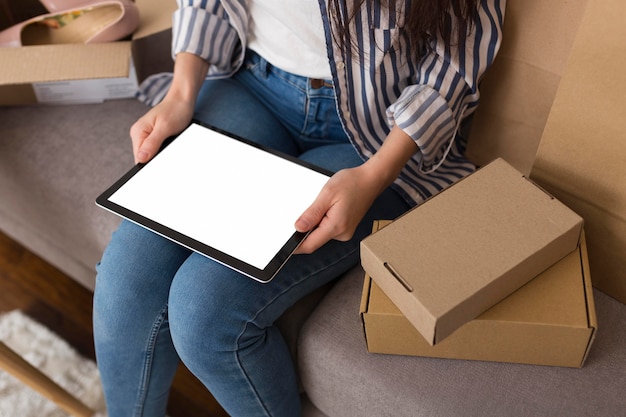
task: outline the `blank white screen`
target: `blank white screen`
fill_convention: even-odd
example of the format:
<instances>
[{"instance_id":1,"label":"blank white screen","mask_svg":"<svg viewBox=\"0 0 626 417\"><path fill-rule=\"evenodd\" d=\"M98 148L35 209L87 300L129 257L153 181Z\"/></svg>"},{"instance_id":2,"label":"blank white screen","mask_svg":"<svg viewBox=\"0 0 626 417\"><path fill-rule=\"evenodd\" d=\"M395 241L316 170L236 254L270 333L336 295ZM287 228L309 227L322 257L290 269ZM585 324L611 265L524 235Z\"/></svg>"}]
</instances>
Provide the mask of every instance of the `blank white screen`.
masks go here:
<instances>
[{"instance_id":1,"label":"blank white screen","mask_svg":"<svg viewBox=\"0 0 626 417\"><path fill-rule=\"evenodd\" d=\"M314 200L328 179L325 175L196 124L192 124L167 147L110 197L110 201L260 269L264 269L271 260L295 232L294 224L298 217Z\"/></svg>"}]
</instances>

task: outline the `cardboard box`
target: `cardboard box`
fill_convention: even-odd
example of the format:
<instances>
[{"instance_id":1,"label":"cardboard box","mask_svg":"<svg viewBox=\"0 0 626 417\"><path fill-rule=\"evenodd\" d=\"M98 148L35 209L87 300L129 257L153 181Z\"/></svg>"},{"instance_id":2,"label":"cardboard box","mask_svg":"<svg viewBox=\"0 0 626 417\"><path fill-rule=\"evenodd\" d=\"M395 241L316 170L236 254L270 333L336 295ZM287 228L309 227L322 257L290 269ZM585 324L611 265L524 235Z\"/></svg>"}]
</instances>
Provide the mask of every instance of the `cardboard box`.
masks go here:
<instances>
[{"instance_id":1,"label":"cardboard box","mask_svg":"<svg viewBox=\"0 0 626 417\"><path fill-rule=\"evenodd\" d=\"M553 264L576 249L582 229L582 218L528 180L501 158L482 168L400 217L388 226L361 241L361 263L368 273L430 344L439 343L461 326L503 299Z\"/></svg>"},{"instance_id":2,"label":"cardboard box","mask_svg":"<svg viewBox=\"0 0 626 417\"><path fill-rule=\"evenodd\" d=\"M570 367L582 367L595 337L597 323L584 236L578 248L505 299L459 329L445 340L435 346L430 346L408 320L383 292L378 285L366 275L361 304L361 311L368 351L375 353L503 362Z\"/></svg>"},{"instance_id":3,"label":"cardboard box","mask_svg":"<svg viewBox=\"0 0 626 417\"><path fill-rule=\"evenodd\" d=\"M136 76L135 64L143 69L141 77L147 76L145 62L146 57L139 54L143 49L137 49L133 56L133 46L138 43L146 44L152 36L164 37L161 32L169 30L171 23L171 15L177 4L172 0L139 0L135 2L140 10L141 22L131 41L124 41L84 45L80 44L47 45L43 46L27 46L19 48L0 48L0 105L51 104L67 104L100 102L110 99L134 97L141 79ZM164 52L155 55L171 58L169 43ZM164 24L167 19L170 24Z\"/></svg>"},{"instance_id":4,"label":"cardboard box","mask_svg":"<svg viewBox=\"0 0 626 417\"><path fill-rule=\"evenodd\" d=\"M502 41L498 56L480 84L481 102L473 118L466 156L479 165L483 165L498 157L504 159L525 175L529 174L555 95L572 49L573 43L589 0L507 0ZM609 7L599 6L609 11Z\"/></svg>"},{"instance_id":5,"label":"cardboard box","mask_svg":"<svg viewBox=\"0 0 626 417\"><path fill-rule=\"evenodd\" d=\"M626 12L626 3L622 0L592 0L573 46L573 50L551 111L530 177L584 217L589 249L589 260L595 287L626 304L626 136L626 76L624 70L626 66L626 26L623 22Z\"/></svg>"}]
</instances>

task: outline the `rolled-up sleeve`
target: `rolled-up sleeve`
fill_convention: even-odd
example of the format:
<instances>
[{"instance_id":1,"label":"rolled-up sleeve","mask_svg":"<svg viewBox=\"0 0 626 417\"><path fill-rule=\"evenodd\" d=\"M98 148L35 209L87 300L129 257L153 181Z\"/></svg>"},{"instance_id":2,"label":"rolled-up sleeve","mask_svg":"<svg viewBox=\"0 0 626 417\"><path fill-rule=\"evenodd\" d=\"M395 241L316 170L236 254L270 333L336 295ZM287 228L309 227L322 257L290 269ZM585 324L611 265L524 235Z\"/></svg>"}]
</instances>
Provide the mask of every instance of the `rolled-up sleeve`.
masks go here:
<instances>
[{"instance_id":1,"label":"rolled-up sleeve","mask_svg":"<svg viewBox=\"0 0 626 417\"><path fill-rule=\"evenodd\" d=\"M416 69L415 83L406 87L396 101L387 108L388 122L399 126L416 141L418 148L419 170L424 173L432 172L440 165L452 145L461 120L473 112L478 103L479 97L478 85L487 68L492 64L500 45L506 0L480 0L470 33L463 43L451 47L439 39L427 54L420 60ZM456 36L452 35L453 45Z\"/></svg>"},{"instance_id":2,"label":"rolled-up sleeve","mask_svg":"<svg viewBox=\"0 0 626 417\"><path fill-rule=\"evenodd\" d=\"M237 49L240 49L240 39L236 30L230 23L228 15L219 0L177 0L178 8L173 17L173 25L172 52L173 56L182 52L189 52L201 57L211 64L210 74L215 75L228 75L234 71L233 57Z\"/></svg>"}]
</instances>

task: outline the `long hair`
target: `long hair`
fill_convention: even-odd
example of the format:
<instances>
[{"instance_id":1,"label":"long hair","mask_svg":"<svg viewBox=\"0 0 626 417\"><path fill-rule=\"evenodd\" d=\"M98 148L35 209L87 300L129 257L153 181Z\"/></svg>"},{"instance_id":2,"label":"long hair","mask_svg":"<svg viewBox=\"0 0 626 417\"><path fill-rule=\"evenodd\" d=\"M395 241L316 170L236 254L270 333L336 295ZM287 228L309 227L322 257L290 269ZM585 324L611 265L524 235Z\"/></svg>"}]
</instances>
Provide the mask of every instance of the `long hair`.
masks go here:
<instances>
[{"instance_id":1,"label":"long hair","mask_svg":"<svg viewBox=\"0 0 626 417\"><path fill-rule=\"evenodd\" d=\"M431 46L434 39L440 37L448 44L463 44L463 40L471 29L473 20L476 13L478 0L412 0L410 9L403 20L404 24L399 28L410 40L414 53L418 55ZM396 12L405 0L329 0L329 8L337 31L334 35L334 39L342 48L347 42L351 25L357 13L364 5L371 9L378 7L387 8L391 14ZM455 19L454 24L451 19Z\"/></svg>"}]
</instances>

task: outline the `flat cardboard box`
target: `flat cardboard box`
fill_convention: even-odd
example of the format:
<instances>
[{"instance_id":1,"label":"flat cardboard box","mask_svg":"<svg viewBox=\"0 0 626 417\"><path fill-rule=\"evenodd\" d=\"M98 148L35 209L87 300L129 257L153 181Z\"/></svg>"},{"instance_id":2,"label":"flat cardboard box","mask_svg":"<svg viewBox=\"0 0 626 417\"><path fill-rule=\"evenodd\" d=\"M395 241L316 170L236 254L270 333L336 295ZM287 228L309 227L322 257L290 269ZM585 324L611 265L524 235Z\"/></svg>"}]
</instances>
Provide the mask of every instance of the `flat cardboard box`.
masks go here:
<instances>
[{"instance_id":1,"label":"flat cardboard box","mask_svg":"<svg viewBox=\"0 0 626 417\"><path fill-rule=\"evenodd\" d=\"M369 276L365 277L361 306L361 314L368 351L374 353L502 362L582 368L598 329L584 235L577 249L509 296L473 320L464 325L448 338L435 346L430 346L400 311Z\"/></svg>"},{"instance_id":2,"label":"flat cardboard box","mask_svg":"<svg viewBox=\"0 0 626 417\"><path fill-rule=\"evenodd\" d=\"M361 262L365 270L431 345L441 342L462 325L478 316L571 252L577 248L583 224L582 218L531 182L502 159L497 159L397 219L389 225L361 241Z\"/></svg>"},{"instance_id":3,"label":"flat cardboard box","mask_svg":"<svg viewBox=\"0 0 626 417\"><path fill-rule=\"evenodd\" d=\"M572 49L573 43L589 0L507 0L501 48L493 64L480 84L481 102L473 118L466 156L478 165L483 165L500 156L525 175L529 174L555 95ZM600 6L609 11L608 7Z\"/></svg>"},{"instance_id":4,"label":"flat cardboard box","mask_svg":"<svg viewBox=\"0 0 626 417\"><path fill-rule=\"evenodd\" d=\"M626 26L624 22L626 3L622 0L592 0L590 4L573 46L573 50L556 96L531 173L531 178L581 215L585 219L590 264L594 286L626 304L626 142L625 138L626 126Z\"/></svg>"},{"instance_id":5,"label":"flat cardboard box","mask_svg":"<svg viewBox=\"0 0 626 417\"><path fill-rule=\"evenodd\" d=\"M170 29L164 20L171 22L171 14L176 6L174 0L137 0L136 4L140 11L141 22L132 40L97 44L74 44L31 46L16 48L0 48L0 105L59 104L95 103L110 99L133 97L142 78L138 78L135 65L143 70L139 76L145 78L145 54L140 54L144 48L134 48L135 44L148 44L148 39L154 36L163 37L162 32Z\"/></svg>"}]
</instances>

